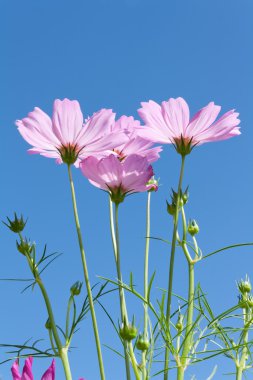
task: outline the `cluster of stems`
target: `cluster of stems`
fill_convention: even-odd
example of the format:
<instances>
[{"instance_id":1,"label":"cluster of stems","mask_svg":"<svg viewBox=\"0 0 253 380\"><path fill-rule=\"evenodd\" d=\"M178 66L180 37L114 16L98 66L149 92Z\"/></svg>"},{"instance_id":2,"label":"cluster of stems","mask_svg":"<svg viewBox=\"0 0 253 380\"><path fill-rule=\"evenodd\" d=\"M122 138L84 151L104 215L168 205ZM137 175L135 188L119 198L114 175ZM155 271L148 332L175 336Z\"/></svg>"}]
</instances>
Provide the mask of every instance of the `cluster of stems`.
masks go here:
<instances>
[{"instance_id":1,"label":"cluster of stems","mask_svg":"<svg viewBox=\"0 0 253 380\"><path fill-rule=\"evenodd\" d=\"M30 249L22 250L25 256L34 279L34 283L38 285L42 294L46 307L48 315L48 327L50 340L52 349L55 355L60 358L64 369L66 380L72 380L71 370L70 367L68 355L68 348L69 342L62 343L58 333L57 325L56 325L53 311L49 297L46 289L41 278L39 273L37 264L33 258L30 253ZM25 247L23 235L19 232L20 242Z\"/></svg>"},{"instance_id":2,"label":"cluster of stems","mask_svg":"<svg viewBox=\"0 0 253 380\"><path fill-rule=\"evenodd\" d=\"M195 347L193 336L197 318L194 322L195 293L194 272L195 264L203 258L195 235L198 231L198 227L194 221L188 225L184 207L188 200L188 196L182 189L185 160L185 155L181 154L181 165L177 192L173 192L172 204L169 211L173 218L173 228L170 255L168 287L166 305L166 311L163 315L162 322L158 319L161 331L165 332L165 340L165 352L163 374L164 380L169 380L171 367L169 362L172 358L176 364L177 380L184 380L185 371L191 362ZM144 295L139 297L143 302L144 312L143 333L138 336L136 327L129 322L125 293L121 264L119 224L119 203L109 196L110 223L111 236L116 268L120 310L121 324L119 331L124 350L126 380L131 380L132 372L136 380L148 380L150 376L150 367L152 360L149 348L151 339L149 335L149 324L150 320L149 309L153 312L157 319L157 314L149 300L152 277L149 283L150 213L151 191L147 191L146 220L146 232L144 259ZM29 245L20 232L25 225L23 217L19 221L15 213L15 219L17 226L8 219L10 223L9 228L19 235L21 245L34 279L34 283L39 286L45 303L48 315L47 327L52 349L55 356L60 358L63 366L66 380L72 380L68 352L74 330L73 325L70 329L70 322L71 309L74 305L75 312L74 289L69 298L65 330L65 342L61 342L48 294L42 281L35 257L31 252L34 247ZM248 363L249 351L249 331L253 324L253 297L249 295L251 287L248 281L237 284L241 294L238 308L242 307L243 327L238 345L233 348L235 355L229 354L236 366L236 380L242 380L243 373L250 367ZM101 380L106 380L99 334L94 304L96 299L93 298L88 269L79 219L74 185L70 164L67 164L72 200L74 216L87 294L92 321L95 340ZM172 324L172 304L174 265L177 248L180 248L186 260L188 268L188 293L185 316L179 309L177 325ZM141 360L138 364L135 352L136 348L141 351ZM172 326L177 330L176 345L171 332ZM79 294L81 285L77 285L76 294ZM191 243L188 242L189 234L191 238ZM179 226L183 227L181 234ZM136 337L136 343L132 343Z\"/></svg>"}]
</instances>

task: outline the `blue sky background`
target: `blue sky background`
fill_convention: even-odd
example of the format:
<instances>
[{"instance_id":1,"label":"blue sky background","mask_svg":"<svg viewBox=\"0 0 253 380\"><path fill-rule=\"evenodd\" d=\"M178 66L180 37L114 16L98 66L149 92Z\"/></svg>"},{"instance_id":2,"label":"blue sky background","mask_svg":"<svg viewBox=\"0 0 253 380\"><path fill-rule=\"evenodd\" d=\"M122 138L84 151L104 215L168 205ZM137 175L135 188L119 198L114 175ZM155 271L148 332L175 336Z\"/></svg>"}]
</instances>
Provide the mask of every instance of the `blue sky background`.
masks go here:
<instances>
[{"instance_id":1,"label":"blue sky background","mask_svg":"<svg viewBox=\"0 0 253 380\"><path fill-rule=\"evenodd\" d=\"M17 211L29 217L26 233L41 249L46 242L50 252L59 251L65 253L48 270L43 277L50 294L58 323L63 324L69 288L82 274L72 212L66 166L56 166L53 160L27 154L28 145L17 132L14 121L25 116L36 105L51 115L53 99L66 97L79 100L85 116L103 107L112 108L119 116L123 114L137 116L136 111L141 101L152 99L159 102L170 97L182 96L188 101L192 114L211 100L222 106L222 113L234 107L240 112L242 135L228 141L207 144L195 149L187 159L184 185L190 185L190 200L186 211L188 217L196 218L200 225L199 243L204 253L232 243L252 241L252 161L253 124L252 109L253 26L252 21L253 4L251 0L177 0L122 0L64 1L2 0L0 6L1 62L1 105L0 122L2 134L1 187L1 220ZM92 284L98 282L97 275L116 278L109 233L107 195L92 187L76 169L74 174L81 222ZM0 282L1 311L0 322L0 343L21 343L31 337L48 339L44 327L46 312L38 289L21 294L22 284ZM217 314L237 302L236 281L247 274L253 278L253 248L241 248L212 257L196 266L196 278L201 284ZM145 238L145 194L139 194L128 198L119 211L122 237L122 264L125 279L132 270L138 290L142 291L142 268ZM152 196L152 235L170 239L172 227L164 205L171 188L178 184L179 157L171 146L165 146L160 161L153 166L161 185L159 191ZM90 320L88 316L73 341L74 348L70 356L74 379L84 376L88 380L99 380L99 375ZM30 276L23 256L15 251L15 237L2 224L0 244L1 257L0 278L13 277L26 278ZM160 295L159 287L166 288L168 279L169 246L153 240L151 244L150 261L151 271L157 270L153 300ZM123 361L105 347L103 348L107 379L112 380L122 379ZM119 343L103 311L97 307L97 312L102 343L119 349ZM175 291L185 297L187 289L187 273L185 260L179 250L176 260ZM216 360L187 369L186 380L194 373L198 380L206 379L215 364ZM118 300L115 295L106 296L104 303L116 322L119 314ZM142 306L134 298L128 297L130 313L135 312L137 323L142 326ZM220 358L216 379L223 378L224 373L234 371L228 358ZM35 379L39 378L50 362L46 359L34 361ZM10 362L0 367L0 379L10 380ZM61 363L57 360L57 379L63 379ZM7 357L2 350L1 361Z\"/></svg>"}]
</instances>

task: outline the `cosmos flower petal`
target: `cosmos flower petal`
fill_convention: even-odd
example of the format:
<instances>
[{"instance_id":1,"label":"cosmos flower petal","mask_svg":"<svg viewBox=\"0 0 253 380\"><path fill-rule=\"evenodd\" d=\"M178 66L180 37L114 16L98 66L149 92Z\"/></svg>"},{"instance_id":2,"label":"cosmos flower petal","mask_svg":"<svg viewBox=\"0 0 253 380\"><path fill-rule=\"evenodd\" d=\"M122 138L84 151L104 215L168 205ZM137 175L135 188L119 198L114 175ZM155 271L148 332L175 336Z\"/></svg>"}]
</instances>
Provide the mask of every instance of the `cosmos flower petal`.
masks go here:
<instances>
[{"instance_id":1,"label":"cosmos flower petal","mask_svg":"<svg viewBox=\"0 0 253 380\"><path fill-rule=\"evenodd\" d=\"M18 360L16 360L13 364L11 368L11 369L13 380L21 380L21 376L19 372L19 367Z\"/></svg>"},{"instance_id":2,"label":"cosmos flower petal","mask_svg":"<svg viewBox=\"0 0 253 380\"><path fill-rule=\"evenodd\" d=\"M32 367L33 359L32 357L28 357L25 361L25 366L24 364L21 380L33 380L34 378L32 372Z\"/></svg>"},{"instance_id":3,"label":"cosmos flower petal","mask_svg":"<svg viewBox=\"0 0 253 380\"><path fill-rule=\"evenodd\" d=\"M81 111L79 103L75 100L72 101L68 99L61 100L57 99L54 101L52 123L53 121L53 131L60 141L62 145L65 145L71 143L75 144L77 136L82 129L83 119L83 115Z\"/></svg>"},{"instance_id":4,"label":"cosmos flower petal","mask_svg":"<svg viewBox=\"0 0 253 380\"><path fill-rule=\"evenodd\" d=\"M179 97L178 99L171 98L166 102L162 102L161 109L164 121L168 129L168 133L172 139L175 134L179 137L185 132L186 128L189 123L189 108L187 104L184 99Z\"/></svg>"},{"instance_id":5,"label":"cosmos flower petal","mask_svg":"<svg viewBox=\"0 0 253 380\"><path fill-rule=\"evenodd\" d=\"M127 137L125 133L112 132L112 126L115 121L115 114L110 110L104 109L95 113L84 125L83 118L79 103L75 100L66 99L62 100L56 99L54 103L52 122L47 114L38 108L36 108L25 118L16 122L18 129L22 136L32 147L29 151L30 154L39 154L43 156L56 159L57 163L75 164L77 168L81 159L97 152L101 154L104 150L113 149L114 145L126 143Z\"/></svg>"},{"instance_id":6,"label":"cosmos flower petal","mask_svg":"<svg viewBox=\"0 0 253 380\"><path fill-rule=\"evenodd\" d=\"M138 134L142 137L154 142L167 143L173 143L180 154L188 154L194 146L208 142L224 140L240 134L238 114L232 110L226 113L216 121L215 121L220 111L221 107L211 102L195 114L193 118L189 121L189 111L187 103L181 98L176 99L170 99L166 102L162 102L161 108L157 103L150 101L147 103L142 103L142 107L138 112L143 119L146 125L142 128L138 128Z\"/></svg>"},{"instance_id":7,"label":"cosmos flower petal","mask_svg":"<svg viewBox=\"0 0 253 380\"><path fill-rule=\"evenodd\" d=\"M211 126L216 119L220 111L221 107L214 104L214 102L210 102L210 103L199 111L198 112L192 119L187 127L186 136L191 137L197 135Z\"/></svg>"},{"instance_id":8,"label":"cosmos flower petal","mask_svg":"<svg viewBox=\"0 0 253 380\"><path fill-rule=\"evenodd\" d=\"M52 364L50 366L43 375L41 379L42 380L55 380L55 361L53 358Z\"/></svg>"},{"instance_id":9,"label":"cosmos flower petal","mask_svg":"<svg viewBox=\"0 0 253 380\"><path fill-rule=\"evenodd\" d=\"M114 154L99 160L93 157L89 157L83 160L80 164L80 168L84 176L86 176L92 184L111 193L111 195L116 195L120 193L123 198L127 193L146 191L147 189L146 184L153 175L153 171L146 158L138 155L129 155L124 161L120 161Z\"/></svg>"}]
</instances>

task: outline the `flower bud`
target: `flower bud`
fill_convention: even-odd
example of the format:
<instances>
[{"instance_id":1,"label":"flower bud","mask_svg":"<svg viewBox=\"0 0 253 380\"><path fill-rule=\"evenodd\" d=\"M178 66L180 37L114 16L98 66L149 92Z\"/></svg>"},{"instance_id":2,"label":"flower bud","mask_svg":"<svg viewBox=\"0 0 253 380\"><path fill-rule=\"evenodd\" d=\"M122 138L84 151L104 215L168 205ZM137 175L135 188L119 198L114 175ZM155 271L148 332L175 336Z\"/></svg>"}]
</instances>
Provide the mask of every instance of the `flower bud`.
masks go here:
<instances>
[{"instance_id":1,"label":"flower bud","mask_svg":"<svg viewBox=\"0 0 253 380\"><path fill-rule=\"evenodd\" d=\"M141 351L143 352L148 350L150 344L148 339L144 339L143 335L139 335L136 342L136 348Z\"/></svg>"},{"instance_id":2,"label":"flower bud","mask_svg":"<svg viewBox=\"0 0 253 380\"><path fill-rule=\"evenodd\" d=\"M45 324L45 328L48 330L51 330L52 328L52 326L49 318L48 318Z\"/></svg>"},{"instance_id":3,"label":"flower bud","mask_svg":"<svg viewBox=\"0 0 253 380\"><path fill-rule=\"evenodd\" d=\"M251 290L251 284L249 279L247 275L245 280L246 281L242 280L241 281L237 283L238 288L241 294L249 293Z\"/></svg>"},{"instance_id":4,"label":"flower bud","mask_svg":"<svg viewBox=\"0 0 253 380\"><path fill-rule=\"evenodd\" d=\"M79 281L76 282L71 286L70 291L72 296L78 296L81 292L82 287L83 283Z\"/></svg>"},{"instance_id":5,"label":"flower bud","mask_svg":"<svg viewBox=\"0 0 253 380\"><path fill-rule=\"evenodd\" d=\"M188 224L188 233L192 236L193 236L199 232L199 227L196 221L194 220L190 220Z\"/></svg>"},{"instance_id":6,"label":"flower bud","mask_svg":"<svg viewBox=\"0 0 253 380\"><path fill-rule=\"evenodd\" d=\"M20 218L18 218L16 213L14 213L14 220L11 220L7 217L9 224L3 222L9 229L15 233L19 233L22 232L26 224L27 220L25 221L24 222L22 214Z\"/></svg>"},{"instance_id":7,"label":"flower bud","mask_svg":"<svg viewBox=\"0 0 253 380\"><path fill-rule=\"evenodd\" d=\"M177 322L175 326L179 333L183 330L183 315L179 313Z\"/></svg>"},{"instance_id":8,"label":"flower bud","mask_svg":"<svg viewBox=\"0 0 253 380\"><path fill-rule=\"evenodd\" d=\"M153 177L147 182L146 187L147 185L147 190L150 192L156 191L155 192L158 190L158 181L154 179L156 178Z\"/></svg>"},{"instance_id":9,"label":"flower bud","mask_svg":"<svg viewBox=\"0 0 253 380\"><path fill-rule=\"evenodd\" d=\"M243 309L247 309L249 305L248 304L248 297L244 295L243 296L239 296L238 299L239 299L238 302L238 306Z\"/></svg>"},{"instance_id":10,"label":"flower bud","mask_svg":"<svg viewBox=\"0 0 253 380\"><path fill-rule=\"evenodd\" d=\"M167 212L171 215L173 216L175 214L176 206L174 203L170 204L169 205L168 201L166 201L167 205Z\"/></svg>"},{"instance_id":11,"label":"flower bud","mask_svg":"<svg viewBox=\"0 0 253 380\"><path fill-rule=\"evenodd\" d=\"M16 241L16 244L18 251L24 255L30 255L32 251L33 247L33 245L26 237L25 239L20 241L21 242Z\"/></svg>"},{"instance_id":12,"label":"flower bud","mask_svg":"<svg viewBox=\"0 0 253 380\"><path fill-rule=\"evenodd\" d=\"M180 208L185 205L188 201L189 197L188 188L188 186L184 192L183 193L181 189L179 195L179 206ZM172 189L172 193L171 196L172 202L175 206L176 208L177 203L178 195L179 194Z\"/></svg>"},{"instance_id":13,"label":"flower bud","mask_svg":"<svg viewBox=\"0 0 253 380\"><path fill-rule=\"evenodd\" d=\"M132 324L128 324L124 321L119 331L120 336L123 340L130 341L137 337L138 332L137 328Z\"/></svg>"},{"instance_id":14,"label":"flower bud","mask_svg":"<svg viewBox=\"0 0 253 380\"><path fill-rule=\"evenodd\" d=\"M248 298L248 305L251 309L253 306L253 296L251 295L249 295Z\"/></svg>"}]
</instances>

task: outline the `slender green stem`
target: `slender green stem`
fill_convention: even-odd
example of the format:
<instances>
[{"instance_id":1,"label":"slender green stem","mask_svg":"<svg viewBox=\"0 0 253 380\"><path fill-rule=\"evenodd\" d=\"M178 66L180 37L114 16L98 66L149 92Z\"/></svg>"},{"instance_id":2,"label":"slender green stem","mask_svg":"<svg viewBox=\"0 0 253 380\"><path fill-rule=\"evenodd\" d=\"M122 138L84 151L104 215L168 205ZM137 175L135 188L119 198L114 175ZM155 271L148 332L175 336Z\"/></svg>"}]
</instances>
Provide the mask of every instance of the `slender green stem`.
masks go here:
<instances>
[{"instance_id":1,"label":"slender green stem","mask_svg":"<svg viewBox=\"0 0 253 380\"><path fill-rule=\"evenodd\" d=\"M180 193L182 186L183 176L184 172L184 168L185 156L182 155L181 166L178 187L178 193L175 212L174 219L173 233L171 249L170 263L169 272L169 280L168 285L167 302L166 317L168 332L168 337L170 334L170 317L171 311L172 289L173 285L174 263L175 253L177 238L178 219L180 204ZM164 371L164 380L168 380L169 357L169 348L166 344L165 354Z\"/></svg>"},{"instance_id":2,"label":"slender green stem","mask_svg":"<svg viewBox=\"0 0 253 380\"><path fill-rule=\"evenodd\" d=\"M53 312L49 298L46 290L42 281L38 275L35 279L41 290L47 309L53 335L55 340L59 355L61 359L64 369L66 380L72 380L72 378L68 357L68 352L66 348L62 346L61 340L60 340L55 321Z\"/></svg>"},{"instance_id":3,"label":"slender green stem","mask_svg":"<svg viewBox=\"0 0 253 380\"><path fill-rule=\"evenodd\" d=\"M74 298L72 294L71 295L69 298L67 310L66 321L66 328L65 332L66 338L66 343L68 344L70 342L69 331L69 323L71 307L74 300Z\"/></svg>"},{"instance_id":4,"label":"slender green stem","mask_svg":"<svg viewBox=\"0 0 253 380\"><path fill-rule=\"evenodd\" d=\"M110 213L111 233L113 242L114 252L116 263L117 275L119 283L123 283L122 276L121 268L120 251L119 230L118 211L119 205L115 203L115 221L114 223L112 202L110 200ZM133 349L132 342L125 343L124 341L125 357L126 368L127 380L131 379L129 361L129 355L131 362L136 380L141 380L140 373L136 360ZM121 316L122 322L128 324L128 317L125 298L124 291L123 287L119 286L119 294L120 302Z\"/></svg>"},{"instance_id":5,"label":"slender green stem","mask_svg":"<svg viewBox=\"0 0 253 380\"><path fill-rule=\"evenodd\" d=\"M145 250L144 271L144 297L147 302L148 302L148 285L149 275L148 277L149 271L149 257L150 235L150 210L151 196L151 192L149 191L147 195L146 217L146 237ZM144 339L147 340L148 338L148 303L144 303ZM147 351L144 351L142 355L142 363L143 379L146 380L147 377L146 360Z\"/></svg>"},{"instance_id":6,"label":"slender green stem","mask_svg":"<svg viewBox=\"0 0 253 380\"><path fill-rule=\"evenodd\" d=\"M118 281L122 283L122 277L120 267L120 263L119 242L116 240L115 227L113 212L113 203L109 195L110 217L110 228L113 248L117 273ZM123 288L119 286L120 309L121 313L121 318L122 324L124 320L127 322L127 315L125 315L125 309L124 292ZM130 364L126 341L123 341L124 349L125 364L126 370L126 374L127 380L131 380L130 365Z\"/></svg>"},{"instance_id":7,"label":"slender green stem","mask_svg":"<svg viewBox=\"0 0 253 380\"><path fill-rule=\"evenodd\" d=\"M94 333L96 344L97 353L100 371L101 380L105 380L105 376L103 362L102 354L99 335L94 305L91 288L89 279L88 270L85 253L83 244L81 231L78 213L74 185L72 177L71 167L72 166L68 165L68 172L71 190L72 199L74 215L79 244L80 250L83 269L85 281L89 302L91 313Z\"/></svg>"},{"instance_id":8,"label":"slender green stem","mask_svg":"<svg viewBox=\"0 0 253 380\"><path fill-rule=\"evenodd\" d=\"M58 352L56 350L53 338L52 330L50 329L48 330L49 334L49 337L51 345L52 348L55 355L56 356L58 356Z\"/></svg>"},{"instance_id":9,"label":"slender green stem","mask_svg":"<svg viewBox=\"0 0 253 380\"><path fill-rule=\"evenodd\" d=\"M25 255L30 269L34 277L35 282L37 283L42 293L47 310L50 323L50 327L52 331L57 348L58 352L57 354L60 356L63 366L65 374L66 380L72 380L72 377L68 357L68 353L66 348L62 344L60 339L55 321L53 312L50 300L45 287L39 275L39 272L36 264L32 258L31 258L27 252ZM53 351L56 353L54 345L50 334L50 340L52 347ZM23 238L20 232L19 236L22 242Z\"/></svg>"},{"instance_id":10,"label":"slender green stem","mask_svg":"<svg viewBox=\"0 0 253 380\"><path fill-rule=\"evenodd\" d=\"M242 380L242 375L246 367L246 362L248 353L248 349L247 345L248 341L248 331L250 327L251 323L251 317L248 313L247 309L243 309L244 328L243 335L243 345L241 358L239 362L239 365L237 365L236 370L236 380Z\"/></svg>"},{"instance_id":11,"label":"slender green stem","mask_svg":"<svg viewBox=\"0 0 253 380\"><path fill-rule=\"evenodd\" d=\"M188 290L188 300L187 319L185 333L185 339L183 345L183 350L181 358L181 363L183 368L185 369L187 363L188 355L190 351L192 344L192 338L193 332L192 327L193 321L194 299L194 263L190 262L188 262L189 283Z\"/></svg>"}]
</instances>

